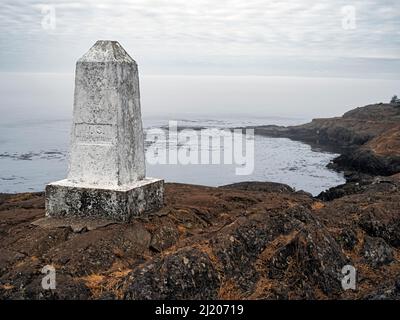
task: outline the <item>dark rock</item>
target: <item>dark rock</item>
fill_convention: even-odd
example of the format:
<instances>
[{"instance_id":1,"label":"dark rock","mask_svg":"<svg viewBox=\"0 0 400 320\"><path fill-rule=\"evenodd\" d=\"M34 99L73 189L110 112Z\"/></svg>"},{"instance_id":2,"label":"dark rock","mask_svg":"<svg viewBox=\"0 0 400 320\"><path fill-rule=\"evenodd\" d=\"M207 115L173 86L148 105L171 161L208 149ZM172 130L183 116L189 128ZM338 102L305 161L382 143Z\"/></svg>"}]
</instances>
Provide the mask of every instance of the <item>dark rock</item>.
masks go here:
<instances>
[{"instance_id":1,"label":"dark rock","mask_svg":"<svg viewBox=\"0 0 400 320\"><path fill-rule=\"evenodd\" d=\"M32 282L28 285L24 291L24 298L33 299L58 300L84 300L89 299L90 295L90 290L85 284L82 280L74 279L70 275L57 274L56 279L56 290L48 289L46 290L42 288L41 284L41 280L44 275L42 273L41 276L36 280Z\"/></svg>"},{"instance_id":2,"label":"dark rock","mask_svg":"<svg viewBox=\"0 0 400 320\"><path fill-rule=\"evenodd\" d=\"M160 252L170 247L176 243L179 237L179 233L176 227L172 225L165 225L167 226L162 226L156 230L152 236L150 244L150 248L158 252Z\"/></svg>"},{"instance_id":3,"label":"dark rock","mask_svg":"<svg viewBox=\"0 0 400 320\"><path fill-rule=\"evenodd\" d=\"M340 280L342 275L340 271L347 261L334 239L323 227L317 219L311 215L307 208L299 206L278 214L250 216L248 220L243 219L230 226L227 230L211 240L213 251L218 259L226 277L235 281L236 285L240 288L244 295L253 291L260 278L260 271L255 268L255 261L261 259L261 263L266 263L268 277L272 279L284 280L285 284L295 282L297 286L288 288L299 296L313 299L311 288L317 286L325 293L329 295L337 294L341 289ZM277 249L269 261L264 261L263 255L264 250L268 251L273 240L279 237L289 237L289 241L283 246Z\"/></svg>"},{"instance_id":4,"label":"dark rock","mask_svg":"<svg viewBox=\"0 0 400 320\"><path fill-rule=\"evenodd\" d=\"M297 291L300 296L310 291L309 288L316 286L320 288L324 293L331 295L339 294L342 290L341 285L341 281L342 277L341 270L348 262L335 241L327 232L322 229L312 229L304 228L293 237L285 246L281 247L271 259L268 264L269 269L268 273L271 278L294 284L290 289L293 291ZM304 296L304 298L315 298L313 293Z\"/></svg>"},{"instance_id":5,"label":"dark rock","mask_svg":"<svg viewBox=\"0 0 400 320\"><path fill-rule=\"evenodd\" d=\"M204 253L196 249L182 249L182 250L151 262L147 263L142 267L136 269L129 275L126 281L126 291L125 298L132 299L216 299L220 283L218 275L211 262L209 257Z\"/></svg>"},{"instance_id":6,"label":"dark rock","mask_svg":"<svg viewBox=\"0 0 400 320\"><path fill-rule=\"evenodd\" d=\"M379 237L384 239L391 245L397 248L400 247L400 220L396 217L387 221L383 221L379 216L375 216L375 214L371 213L367 213L362 216L359 221L360 227L369 235L373 237Z\"/></svg>"},{"instance_id":7,"label":"dark rock","mask_svg":"<svg viewBox=\"0 0 400 320\"><path fill-rule=\"evenodd\" d=\"M383 265L387 265L393 261L393 251L389 245L381 238L373 238L366 235L365 242L363 248L363 255L367 263L374 267L378 267Z\"/></svg>"},{"instance_id":8,"label":"dark rock","mask_svg":"<svg viewBox=\"0 0 400 320\"><path fill-rule=\"evenodd\" d=\"M327 190L320 193L316 198L325 201L330 201L346 196L357 194L366 193L375 193L379 192L384 193L388 193L393 192L399 189L400 183L397 182L388 178L385 181L385 177L372 177L368 175L357 175L356 178L353 174L350 179L346 176L347 183L333 187Z\"/></svg>"},{"instance_id":9,"label":"dark rock","mask_svg":"<svg viewBox=\"0 0 400 320\"><path fill-rule=\"evenodd\" d=\"M345 250L353 250L357 243L358 243L358 239L356 234L352 229L348 228L345 229L341 231L338 241L342 246Z\"/></svg>"},{"instance_id":10,"label":"dark rock","mask_svg":"<svg viewBox=\"0 0 400 320\"><path fill-rule=\"evenodd\" d=\"M85 285L83 281L79 279L75 279L69 275L65 274L56 268L56 289L52 290L51 289L47 290L42 287L42 279L47 275L40 272L46 263L40 260L31 260L29 259L21 263L13 270L1 275L0 280L0 297L3 299L16 299L20 300L31 299L87 299L90 295L90 291Z\"/></svg>"},{"instance_id":11,"label":"dark rock","mask_svg":"<svg viewBox=\"0 0 400 320\"><path fill-rule=\"evenodd\" d=\"M295 229L300 229L304 224L294 217L297 213L299 216L309 215L309 212L304 213L300 211L307 209L301 207L296 207L285 212L269 215L252 215L248 219L242 218L238 220L213 238L210 241L212 248L224 272L225 276L233 280L240 289L245 293L253 290L259 278L259 274L256 270L254 264L268 244L278 235L285 235Z\"/></svg>"},{"instance_id":12,"label":"dark rock","mask_svg":"<svg viewBox=\"0 0 400 320\"><path fill-rule=\"evenodd\" d=\"M292 192L296 192L293 188L288 185L280 183L270 182L238 182L240 183L235 183L222 186L218 187L220 188L229 189L234 189L251 191L272 192L285 193Z\"/></svg>"},{"instance_id":13,"label":"dark rock","mask_svg":"<svg viewBox=\"0 0 400 320\"><path fill-rule=\"evenodd\" d=\"M344 196L362 192L364 190L361 184L357 182L353 183L348 183L333 187L327 190L320 193L316 198L317 198L323 201L331 201L335 199L340 198Z\"/></svg>"},{"instance_id":14,"label":"dark rock","mask_svg":"<svg viewBox=\"0 0 400 320\"><path fill-rule=\"evenodd\" d=\"M394 283L392 282L387 283L389 284L384 285L370 293L364 296L363 299L368 300L400 300L400 278L398 278Z\"/></svg>"},{"instance_id":15,"label":"dark rock","mask_svg":"<svg viewBox=\"0 0 400 320\"><path fill-rule=\"evenodd\" d=\"M333 160L334 165L333 167L337 169L350 169L355 171L367 173L375 175L389 176L400 172L400 157L394 155L392 156L382 156L378 155L369 149L365 148L366 149L359 149L353 152L341 155Z\"/></svg>"},{"instance_id":16,"label":"dark rock","mask_svg":"<svg viewBox=\"0 0 400 320\"><path fill-rule=\"evenodd\" d=\"M233 280L244 293L252 290L259 279L259 275L254 267L254 263L258 256L272 238L273 234L268 232L269 228L265 223L261 223L253 220L254 221L238 221L235 225L231 227L231 231L227 231L223 233L211 240L213 251L222 267L225 275Z\"/></svg>"}]
</instances>

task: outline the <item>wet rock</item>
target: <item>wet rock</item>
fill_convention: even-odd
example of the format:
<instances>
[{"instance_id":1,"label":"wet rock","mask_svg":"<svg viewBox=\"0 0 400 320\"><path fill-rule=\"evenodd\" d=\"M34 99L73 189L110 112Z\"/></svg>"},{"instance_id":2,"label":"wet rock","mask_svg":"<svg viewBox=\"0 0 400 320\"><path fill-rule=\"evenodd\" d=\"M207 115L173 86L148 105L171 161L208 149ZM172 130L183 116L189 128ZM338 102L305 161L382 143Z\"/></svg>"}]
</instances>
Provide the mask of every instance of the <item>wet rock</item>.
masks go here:
<instances>
[{"instance_id":1,"label":"wet rock","mask_svg":"<svg viewBox=\"0 0 400 320\"><path fill-rule=\"evenodd\" d=\"M366 235L365 242L363 248L363 255L367 263L374 267L377 267L391 263L393 260L393 252L391 248L383 239L379 238L373 238Z\"/></svg>"},{"instance_id":2,"label":"wet rock","mask_svg":"<svg viewBox=\"0 0 400 320\"><path fill-rule=\"evenodd\" d=\"M292 192L296 192L293 188L286 184L271 182L238 182L240 183L236 183L225 185L218 188L230 189L234 189L251 191L274 192L283 193Z\"/></svg>"},{"instance_id":3,"label":"wet rock","mask_svg":"<svg viewBox=\"0 0 400 320\"><path fill-rule=\"evenodd\" d=\"M360 183L356 182L351 182L353 183L348 183L334 187L320 193L316 198L321 200L324 201L331 201L335 199L340 198L344 196L353 194L360 193L364 190L363 186Z\"/></svg>"},{"instance_id":4,"label":"wet rock","mask_svg":"<svg viewBox=\"0 0 400 320\"><path fill-rule=\"evenodd\" d=\"M397 182L389 177L373 177L369 175L359 174L355 174L349 171L349 175L346 176L347 183L333 187L327 190L320 193L317 198L323 201L330 201L346 196L365 193L375 194L376 193L391 193L396 191L400 188L400 183Z\"/></svg>"},{"instance_id":5,"label":"wet rock","mask_svg":"<svg viewBox=\"0 0 400 320\"><path fill-rule=\"evenodd\" d=\"M389 176L398 173L400 170L400 157L395 155L386 155L388 156L379 155L367 148L361 148L353 152L342 155L332 161L337 169L344 168L376 175Z\"/></svg>"}]
</instances>

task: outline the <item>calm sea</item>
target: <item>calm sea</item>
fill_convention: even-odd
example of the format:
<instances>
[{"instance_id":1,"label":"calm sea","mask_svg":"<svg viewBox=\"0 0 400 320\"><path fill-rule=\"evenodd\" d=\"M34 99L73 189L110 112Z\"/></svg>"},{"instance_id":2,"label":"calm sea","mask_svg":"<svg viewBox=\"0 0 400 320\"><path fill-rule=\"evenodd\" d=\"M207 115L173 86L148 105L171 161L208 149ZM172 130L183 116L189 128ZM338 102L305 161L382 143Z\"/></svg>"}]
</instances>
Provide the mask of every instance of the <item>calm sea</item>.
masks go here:
<instances>
[{"instance_id":1,"label":"calm sea","mask_svg":"<svg viewBox=\"0 0 400 320\"><path fill-rule=\"evenodd\" d=\"M178 182L213 186L217 186L240 181L270 181L286 183L298 190L302 189L316 195L322 191L345 182L342 174L327 169L326 165L337 155L332 153L313 150L306 144L283 138L271 138L259 136L255 136L254 171L248 175L236 175L235 170L238 166L234 164L187 165L155 164L147 163L147 176L164 178L168 182ZM38 191L43 191L45 186L49 182L65 178L67 171L67 164L71 124L71 119L46 120L40 121L19 115L18 119L0 122L0 192L7 193ZM304 123L309 119L271 118L230 118L225 116L203 117L193 115L188 118L147 118L143 120L145 129L165 127L169 120L177 120L179 126L209 128L209 132L218 134L218 128L228 128L267 124L290 125ZM148 140L146 146L150 145Z\"/></svg>"}]
</instances>

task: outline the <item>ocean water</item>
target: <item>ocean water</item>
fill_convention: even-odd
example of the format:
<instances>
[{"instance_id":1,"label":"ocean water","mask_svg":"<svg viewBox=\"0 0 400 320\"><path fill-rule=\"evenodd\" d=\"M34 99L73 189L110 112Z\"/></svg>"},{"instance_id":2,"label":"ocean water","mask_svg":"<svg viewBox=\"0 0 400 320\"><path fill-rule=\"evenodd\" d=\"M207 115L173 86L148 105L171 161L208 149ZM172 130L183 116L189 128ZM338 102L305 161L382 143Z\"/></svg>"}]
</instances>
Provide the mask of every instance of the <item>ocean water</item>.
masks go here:
<instances>
[{"instance_id":1,"label":"ocean water","mask_svg":"<svg viewBox=\"0 0 400 320\"><path fill-rule=\"evenodd\" d=\"M178 182L214 186L243 181L274 181L288 184L298 190L304 190L315 195L329 188L345 182L343 175L325 167L337 154L312 149L309 145L284 138L271 138L255 135L254 140L254 155L251 159L254 163L254 170L248 175L236 175L236 169L241 165L231 164L154 164L147 162L147 176L164 178L168 182ZM5 193L43 191L46 183L66 178L68 153L70 139L71 119L56 119L38 120L20 115L17 119L4 121L0 121L0 192ZM186 127L201 128L210 134L218 134L220 129L267 124L289 125L305 123L308 119L232 117L222 116L209 117L192 115L183 117L166 118L144 118L144 127L147 133L149 129L164 128L168 125L168 120L176 120L179 126ZM160 153L168 150L168 141L158 141ZM177 148L192 148L188 141L178 142ZM147 148L152 147L152 141L148 136L145 144ZM224 146L220 146L220 152L223 153ZM212 148L212 146L199 146L203 148Z\"/></svg>"},{"instance_id":2,"label":"ocean water","mask_svg":"<svg viewBox=\"0 0 400 320\"><path fill-rule=\"evenodd\" d=\"M213 132L218 133L218 128L273 124L289 125L305 123L313 118L339 116L350 109L374 102L385 101L393 95L399 86L399 80L324 78L257 76L160 75L151 75L142 67L140 82L142 110L146 129L166 126L168 120L177 120L180 126L214 128ZM54 73L0 72L0 192L42 191L48 182L65 178L66 174L74 90L74 74L72 69L66 73ZM242 176L236 174L237 165L181 165L147 164L147 174L170 181L216 186L229 183L249 180L272 181L286 183L297 189L302 189L317 195L321 191L344 182L342 174L326 169L326 165L337 155L312 149L308 145L286 139L278 139L255 136L254 170L250 175ZM145 146L152 147L148 140ZM188 147L181 143L180 148ZM295 116L303 118L289 118Z\"/></svg>"}]
</instances>

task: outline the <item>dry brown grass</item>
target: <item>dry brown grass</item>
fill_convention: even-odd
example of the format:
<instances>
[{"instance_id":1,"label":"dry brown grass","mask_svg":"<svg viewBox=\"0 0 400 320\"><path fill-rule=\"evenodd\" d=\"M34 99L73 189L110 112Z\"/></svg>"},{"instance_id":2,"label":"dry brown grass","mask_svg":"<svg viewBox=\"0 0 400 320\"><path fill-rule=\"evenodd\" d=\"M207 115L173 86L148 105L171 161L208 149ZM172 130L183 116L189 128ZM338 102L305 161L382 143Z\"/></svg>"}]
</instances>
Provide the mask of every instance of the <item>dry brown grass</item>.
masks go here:
<instances>
[{"instance_id":1,"label":"dry brown grass","mask_svg":"<svg viewBox=\"0 0 400 320\"><path fill-rule=\"evenodd\" d=\"M314 202L311 207L313 209L311 210L317 211L325 207L325 204L321 202L317 201L318 202Z\"/></svg>"},{"instance_id":2,"label":"dry brown grass","mask_svg":"<svg viewBox=\"0 0 400 320\"><path fill-rule=\"evenodd\" d=\"M221 285L218 293L218 299L229 300L238 300L243 299L243 297L241 291L237 285L233 280L229 279Z\"/></svg>"},{"instance_id":3,"label":"dry brown grass","mask_svg":"<svg viewBox=\"0 0 400 320\"><path fill-rule=\"evenodd\" d=\"M370 141L367 145L370 149L374 151L376 154L386 156L391 155L400 156L400 126L397 126L387 131Z\"/></svg>"}]
</instances>

